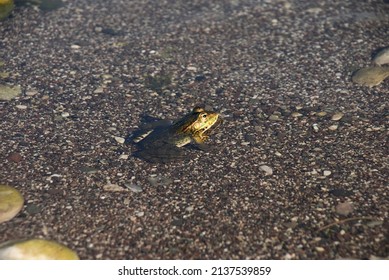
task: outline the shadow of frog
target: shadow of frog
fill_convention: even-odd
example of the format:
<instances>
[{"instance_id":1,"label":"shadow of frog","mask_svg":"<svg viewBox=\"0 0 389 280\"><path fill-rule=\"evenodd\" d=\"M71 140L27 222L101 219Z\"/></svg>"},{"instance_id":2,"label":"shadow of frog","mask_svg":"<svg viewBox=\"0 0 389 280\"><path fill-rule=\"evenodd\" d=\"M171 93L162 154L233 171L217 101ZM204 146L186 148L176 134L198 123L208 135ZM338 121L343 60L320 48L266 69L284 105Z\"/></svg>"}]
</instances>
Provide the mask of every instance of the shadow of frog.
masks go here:
<instances>
[{"instance_id":1,"label":"shadow of frog","mask_svg":"<svg viewBox=\"0 0 389 280\"><path fill-rule=\"evenodd\" d=\"M132 143L138 148L132 155L136 157L152 163L167 163L173 161L190 159L186 151L180 147L186 146L194 150L199 150L208 151L211 149L203 142L208 138L209 132L221 122L218 114L212 111L207 111L201 107L195 107L192 112L177 121L163 120L147 116L142 116L143 125L137 130L126 138L126 144Z\"/></svg>"}]
</instances>

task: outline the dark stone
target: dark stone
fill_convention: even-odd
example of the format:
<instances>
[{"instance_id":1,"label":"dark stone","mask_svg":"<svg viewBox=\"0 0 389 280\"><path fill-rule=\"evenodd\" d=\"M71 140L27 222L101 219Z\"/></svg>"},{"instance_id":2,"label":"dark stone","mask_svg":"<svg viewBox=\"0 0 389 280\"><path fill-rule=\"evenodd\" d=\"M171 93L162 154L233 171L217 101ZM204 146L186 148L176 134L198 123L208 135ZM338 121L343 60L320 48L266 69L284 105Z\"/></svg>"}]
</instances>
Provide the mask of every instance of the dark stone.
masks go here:
<instances>
[{"instance_id":1,"label":"dark stone","mask_svg":"<svg viewBox=\"0 0 389 280\"><path fill-rule=\"evenodd\" d=\"M336 189L331 189L329 192L330 194L335 196L338 197L345 197L350 196L354 193L353 192L346 190L338 188Z\"/></svg>"}]
</instances>

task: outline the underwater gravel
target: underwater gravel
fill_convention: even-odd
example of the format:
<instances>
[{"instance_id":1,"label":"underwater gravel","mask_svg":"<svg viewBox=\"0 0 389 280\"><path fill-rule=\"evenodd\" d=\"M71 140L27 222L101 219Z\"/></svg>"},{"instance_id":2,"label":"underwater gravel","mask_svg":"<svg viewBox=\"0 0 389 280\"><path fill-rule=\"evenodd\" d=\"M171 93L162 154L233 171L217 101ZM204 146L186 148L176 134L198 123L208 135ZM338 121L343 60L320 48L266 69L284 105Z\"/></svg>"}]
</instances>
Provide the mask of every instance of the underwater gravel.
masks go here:
<instances>
[{"instance_id":1,"label":"underwater gravel","mask_svg":"<svg viewBox=\"0 0 389 280\"><path fill-rule=\"evenodd\" d=\"M365 259L389 257L388 123L389 79L374 88L352 83L351 74L360 68L372 66L371 58L376 50L387 47L389 35L389 5L381 1L309 1L199 0L183 3L175 1L94 1L63 1L65 6L47 13L28 6L15 8L12 17L0 24L0 60L4 62L1 71L10 73L0 84L22 87L22 94L9 101L0 101L1 134L0 157L0 184L10 185L21 191L26 203L20 214L10 221L0 224L0 243L13 239L42 238L57 241L74 250L81 259ZM188 161L165 164L151 164L131 156L135 148L122 142L148 116L165 119L181 118L197 104L206 104L222 114L224 122L210 137L209 144L215 149L207 152L187 148Z\"/></svg>"}]
</instances>

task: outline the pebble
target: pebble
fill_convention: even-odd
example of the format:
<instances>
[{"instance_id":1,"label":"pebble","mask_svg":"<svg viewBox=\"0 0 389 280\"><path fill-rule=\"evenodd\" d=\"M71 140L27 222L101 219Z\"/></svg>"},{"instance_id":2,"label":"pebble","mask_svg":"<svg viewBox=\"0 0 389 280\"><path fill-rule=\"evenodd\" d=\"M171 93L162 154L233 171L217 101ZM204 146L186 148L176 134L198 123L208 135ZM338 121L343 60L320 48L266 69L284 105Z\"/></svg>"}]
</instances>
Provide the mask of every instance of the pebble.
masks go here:
<instances>
[{"instance_id":1,"label":"pebble","mask_svg":"<svg viewBox=\"0 0 389 280\"><path fill-rule=\"evenodd\" d=\"M4 185L0 185L0 223L2 223L10 220L16 216L20 211L22 208L24 203L24 199L21 193L16 189L10 186Z\"/></svg>"},{"instance_id":2,"label":"pebble","mask_svg":"<svg viewBox=\"0 0 389 280\"><path fill-rule=\"evenodd\" d=\"M23 240L7 242L0 245L0 259L3 260L78 260L79 258L77 254L73 251L65 246L56 242L47 240L39 239L32 239L28 240Z\"/></svg>"},{"instance_id":3,"label":"pebble","mask_svg":"<svg viewBox=\"0 0 389 280\"><path fill-rule=\"evenodd\" d=\"M296 118L299 117L303 116L301 113L297 112L293 112L291 115L291 116Z\"/></svg>"},{"instance_id":4,"label":"pebble","mask_svg":"<svg viewBox=\"0 0 389 280\"><path fill-rule=\"evenodd\" d=\"M389 76L389 67L383 67L377 66L375 67L368 67L359 69L358 71L353 74L352 79L353 82L358 84L367 86L371 87L379 85L379 84Z\"/></svg>"},{"instance_id":5,"label":"pebble","mask_svg":"<svg viewBox=\"0 0 389 280\"><path fill-rule=\"evenodd\" d=\"M129 157L129 155L125 154L123 154L119 156L119 159L127 160Z\"/></svg>"},{"instance_id":6,"label":"pebble","mask_svg":"<svg viewBox=\"0 0 389 280\"><path fill-rule=\"evenodd\" d=\"M0 78L4 79L9 77L10 75L10 73L8 72L0 72Z\"/></svg>"},{"instance_id":7,"label":"pebble","mask_svg":"<svg viewBox=\"0 0 389 280\"><path fill-rule=\"evenodd\" d=\"M103 188L105 191L114 192L122 192L126 190L120 186L116 184L113 184L109 183L105 185L104 184Z\"/></svg>"},{"instance_id":8,"label":"pebble","mask_svg":"<svg viewBox=\"0 0 389 280\"><path fill-rule=\"evenodd\" d=\"M33 96L39 93L38 92L38 91L32 89L27 91L26 90L26 95L29 96Z\"/></svg>"},{"instance_id":9,"label":"pebble","mask_svg":"<svg viewBox=\"0 0 389 280\"><path fill-rule=\"evenodd\" d=\"M323 111L320 112L316 114L320 117L323 117L327 115L327 112Z\"/></svg>"},{"instance_id":10,"label":"pebble","mask_svg":"<svg viewBox=\"0 0 389 280\"><path fill-rule=\"evenodd\" d=\"M328 170L324 170L323 173L323 175L327 177L327 176L331 175L332 172Z\"/></svg>"},{"instance_id":11,"label":"pebble","mask_svg":"<svg viewBox=\"0 0 389 280\"><path fill-rule=\"evenodd\" d=\"M86 166L82 166L80 169L81 172L89 174L93 174L99 171L99 169L92 167Z\"/></svg>"},{"instance_id":12,"label":"pebble","mask_svg":"<svg viewBox=\"0 0 389 280\"><path fill-rule=\"evenodd\" d=\"M194 210L194 207L193 206L189 206L185 208L186 211L190 213Z\"/></svg>"},{"instance_id":13,"label":"pebble","mask_svg":"<svg viewBox=\"0 0 389 280\"><path fill-rule=\"evenodd\" d=\"M317 124L316 123L312 125L314 131L317 132L319 131L319 128Z\"/></svg>"},{"instance_id":14,"label":"pebble","mask_svg":"<svg viewBox=\"0 0 389 280\"><path fill-rule=\"evenodd\" d=\"M42 209L39 205L33 204L28 204L27 206L26 204L26 209L25 209L27 213L31 214L29 215L34 215L39 213L43 210Z\"/></svg>"},{"instance_id":15,"label":"pebble","mask_svg":"<svg viewBox=\"0 0 389 280\"><path fill-rule=\"evenodd\" d=\"M21 87L19 86L12 86L14 87L4 85L0 85L0 100L7 101L9 101L15 98L21 94Z\"/></svg>"},{"instance_id":16,"label":"pebble","mask_svg":"<svg viewBox=\"0 0 389 280\"><path fill-rule=\"evenodd\" d=\"M93 92L93 93L98 94L103 93L104 92L104 88L103 87L100 87L96 88Z\"/></svg>"},{"instance_id":17,"label":"pebble","mask_svg":"<svg viewBox=\"0 0 389 280\"><path fill-rule=\"evenodd\" d=\"M316 251L319 252L323 252L326 250L322 247L315 247Z\"/></svg>"},{"instance_id":18,"label":"pebble","mask_svg":"<svg viewBox=\"0 0 389 280\"><path fill-rule=\"evenodd\" d=\"M149 183L153 186L166 186L172 183L173 181L173 180L167 177L159 175L160 176L152 176L148 177L148 179Z\"/></svg>"},{"instance_id":19,"label":"pebble","mask_svg":"<svg viewBox=\"0 0 389 280\"><path fill-rule=\"evenodd\" d=\"M63 118L66 118L70 116L71 115L67 112L62 112L61 115Z\"/></svg>"},{"instance_id":20,"label":"pebble","mask_svg":"<svg viewBox=\"0 0 389 280\"><path fill-rule=\"evenodd\" d=\"M116 136L114 136L114 138L117 142L121 144L125 143L125 138Z\"/></svg>"},{"instance_id":21,"label":"pebble","mask_svg":"<svg viewBox=\"0 0 389 280\"><path fill-rule=\"evenodd\" d=\"M269 120L273 121L277 121L281 119L280 118L278 115L271 115L269 118Z\"/></svg>"},{"instance_id":22,"label":"pebble","mask_svg":"<svg viewBox=\"0 0 389 280\"><path fill-rule=\"evenodd\" d=\"M196 72L197 70L197 68L193 66L188 66L187 69L189 71Z\"/></svg>"},{"instance_id":23,"label":"pebble","mask_svg":"<svg viewBox=\"0 0 389 280\"><path fill-rule=\"evenodd\" d=\"M78 45L75 44L71 45L71 49L78 49L82 48Z\"/></svg>"},{"instance_id":24,"label":"pebble","mask_svg":"<svg viewBox=\"0 0 389 280\"><path fill-rule=\"evenodd\" d=\"M13 152L9 154L6 159L9 161L16 163L20 162L23 158L19 153Z\"/></svg>"},{"instance_id":25,"label":"pebble","mask_svg":"<svg viewBox=\"0 0 389 280\"><path fill-rule=\"evenodd\" d=\"M353 212L354 209L352 203L350 202L344 202L339 204L338 204L335 209L336 213L340 215L344 215L345 216Z\"/></svg>"},{"instance_id":26,"label":"pebble","mask_svg":"<svg viewBox=\"0 0 389 280\"><path fill-rule=\"evenodd\" d=\"M273 174L273 169L267 165L261 165L260 168L260 170L264 171L266 176L269 176Z\"/></svg>"},{"instance_id":27,"label":"pebble","mask_svg":"<svg viewBox=\"0 0 389 280\"><path fill-rule=\"evenodd\" d=\"M332 131L334 131L338 129L338 125L331 125L331 127L330 125L328 129Z\"/></svg>"},{"instance_id":28,"label":"pebble","mask_svg":"<svg viewBox=\"0 0 389 280\"><path fill-rule=\"evenodd\" d=\"M336 121L341 120L344 115L343 113L339 112L337 113L335 113L331 118L331 120Z\"/></svg>"},{"instance_id":29,"label":"pebble","mask_svg":"<svg viewBox=\"0 0 389 280\"><path fill-rule=\"evenodd\" d=\"M142 187L132 183L124 183L124 184L127 188L133 192L138 193L143 191Z\"/></svg>"},{"instance_id":30,"label":"pebble","mask_svg":"<svg viewBox=\"0 0 389 280\"><path fill-rule=\"evenodd\" d=\"M380 66L385 64L389 64L389 47L386 47L380 51L374 56L373 61L374 63Z\"/></svg>"},{"instance_id":31,"label":"pebble","mask_svg":"<svg viewBox=\"0 0 389 280\"><path fill-rule=\"evenodd\" d=\"M142 211L135 211L135 216L139 217L143 217L145 213Z\"/></svg>"}]
</instances>

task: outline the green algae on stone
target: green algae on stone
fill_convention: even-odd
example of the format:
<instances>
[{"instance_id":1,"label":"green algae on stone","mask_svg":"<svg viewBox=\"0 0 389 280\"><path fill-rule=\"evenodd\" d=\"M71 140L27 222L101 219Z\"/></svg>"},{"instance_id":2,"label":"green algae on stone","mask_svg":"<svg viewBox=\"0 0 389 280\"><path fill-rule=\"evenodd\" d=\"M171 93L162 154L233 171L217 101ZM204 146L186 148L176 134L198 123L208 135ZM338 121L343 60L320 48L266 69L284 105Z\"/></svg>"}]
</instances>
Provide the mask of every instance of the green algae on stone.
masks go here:
<instances>
[{"instance_id":1,"label":"green algae on stone","mask_svg":"<svg viewBox=\"0 0 389 280\"><path fill-rule=\"evenodd\" d=\"M56 242L47 240L39 239L32 239L28 240L24 240L12 241L4 243L0 246L0 260L78 260L79 258L77 254L73 251L65 246Z\"/></svg>"},{"instance_id":2,"label":"green algae on stone","mask_svg":"<svg viewBox=\"0 0 389 280\"><path fill-rule=\"evenodd\" d=\"M21 193L16 189L10 186L4 185L0 185L0 223L2 223L10 220L16 216L20 211L22 208L24 203L24 199Z\"/></svg>"},{"instance_id":3,"label":"green algae on stone","mask_svg":"<svg viewBox=\"0 0 389 280\"><path fill-rule=\"evenodd\" d=\"M362 68L356 71L352 76L352 81L355 83L371 87L378 85L389 76L389 67L381 67L378 66L374 67L370 67Z\"/></svg>"},{"instance_id":4,"label":"green algae on stone","mask_svg":"<svg viewBox=\"0 0 389 280\"><path fill-rule=\"evenodd\" d=\"M0 0L0 20L7 18L10 14L14 7L14 1L12 0Z\"/></svg>"},{"instance_id":5,"label":"green algae on stone","mask_svg":"<svg viewBox=\"0 0 389 280\"><path fill-rule=\"evenodd\" d=\"M14 87L4 85L0 85L0 100L7 101L9 101L13 99L21 94L21 87L19 86L12 86Z\"/></svg>"},{"instance_id":6,"label":"green algae on stone","mask_svg":"<svg viewBox=\"0 0 389 280\"><path fill-rule=\"evenodd\" d=\"M169 75L160 74L162 75L157 75L153 76L149 75L145 77L145 86L148 88L157 92L163 92L161 91L172 83L171 76Z\"/></svg>"}]
</instances>

